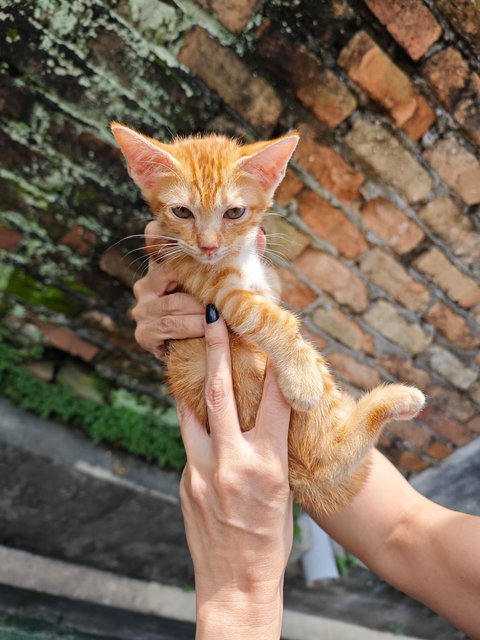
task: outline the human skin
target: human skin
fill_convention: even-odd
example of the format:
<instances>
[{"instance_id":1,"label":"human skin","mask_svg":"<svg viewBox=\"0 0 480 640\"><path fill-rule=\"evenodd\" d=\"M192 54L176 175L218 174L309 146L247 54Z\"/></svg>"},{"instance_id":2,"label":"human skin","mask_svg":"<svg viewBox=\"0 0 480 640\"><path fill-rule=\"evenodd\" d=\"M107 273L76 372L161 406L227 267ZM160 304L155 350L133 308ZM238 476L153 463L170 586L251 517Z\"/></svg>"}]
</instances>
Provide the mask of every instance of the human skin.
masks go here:
<instances>
[{"instance_id":1,"label":"human skin","mask_svg":"<svg viewBox=\"0 0 480 640\"><path fill-rule=\"evenodd\" d=\"M464 631L474 640L480 639L480 518L452 511L438 505L420 495L377 450L371 453L371 470L366 484L348 506L333 514L319 518L320 526L385 580L400 590L421 601ZM204 311L192 297L179 293L167 293L175 290L175 274L164 265L151 264L148 274L134 286L137 303L133 313L137 323L136 339L141 346L161 357L164 339L197 337L205 334ZM213 529L222 522L221 513L213 510L209 492L206 491L197 507L211 522ZM195 568L197 591L206 579L202 565ZM184 514L186 526L195 531L195 517L192 511ZM154 222L145 229L150 237L159 231ZM208 552L213 567L215 562L215 549L209 545ZM210 622L222 614L219 610L209 611ZM197 544L195 533L189 537L189 544ZM230 548L232 556L239 552L237 545ZM234 599L236 591L227 589L226 593ZM277 521L278 530L284 530L284 523ZM183 490L183 499L187 498L189 490ZM233 393L229 402L234 403Z\"/></svg>"}]
</instances>

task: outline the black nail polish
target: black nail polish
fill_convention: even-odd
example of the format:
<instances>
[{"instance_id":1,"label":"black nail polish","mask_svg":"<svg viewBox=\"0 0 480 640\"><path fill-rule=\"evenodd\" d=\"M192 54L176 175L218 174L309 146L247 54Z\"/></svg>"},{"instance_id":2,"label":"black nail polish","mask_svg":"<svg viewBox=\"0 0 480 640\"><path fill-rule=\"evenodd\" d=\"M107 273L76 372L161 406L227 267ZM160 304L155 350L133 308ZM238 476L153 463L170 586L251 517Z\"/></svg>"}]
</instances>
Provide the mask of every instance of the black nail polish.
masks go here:
<instances>
[{"instance_id":1,"label":"black nail polish","mask_svg":"<svg viewBox=\"0 0 480 640\"><path fill-rule=\"evenodd\" d=\"M206 313L205 315L206 323L210 324L215 322L219 319L219 314L217 309L214 304L208 304L206 307Z\"/></svg>"}]
</instances>

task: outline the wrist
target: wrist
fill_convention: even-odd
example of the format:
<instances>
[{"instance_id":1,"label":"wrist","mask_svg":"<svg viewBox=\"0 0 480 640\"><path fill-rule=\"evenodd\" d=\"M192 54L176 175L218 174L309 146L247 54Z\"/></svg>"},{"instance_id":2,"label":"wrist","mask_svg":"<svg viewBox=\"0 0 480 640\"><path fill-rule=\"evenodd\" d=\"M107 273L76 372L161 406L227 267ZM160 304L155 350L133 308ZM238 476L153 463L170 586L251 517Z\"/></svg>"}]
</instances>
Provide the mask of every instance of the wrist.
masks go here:
<instances>
[{"instance_id":1,"label":"wrist","mask_svg":"<svg viewBox=\"0 0 480 640\"><path fill-rule=\"evenodd\" d=\"M264 640L276 640L280 639L283 609L283 581L275 586L271 585L258 585L244 589L223 588L213 593L208 597L205 591L197 593L197 625L196 640L203 640L213 638L217 640L250 640L254 637Z\"/></svg>"}]
</instances>

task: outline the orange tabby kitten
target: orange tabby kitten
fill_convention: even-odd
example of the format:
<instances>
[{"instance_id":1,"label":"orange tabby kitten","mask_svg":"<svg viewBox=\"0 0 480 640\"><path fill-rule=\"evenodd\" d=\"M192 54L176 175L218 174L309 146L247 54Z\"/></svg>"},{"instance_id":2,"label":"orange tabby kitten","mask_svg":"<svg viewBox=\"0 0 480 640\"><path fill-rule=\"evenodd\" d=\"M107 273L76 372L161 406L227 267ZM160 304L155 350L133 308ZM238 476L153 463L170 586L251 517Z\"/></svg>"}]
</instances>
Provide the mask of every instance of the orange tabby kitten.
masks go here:
<instances>
[{"instance_id":1,"label":"orange tabby kitten","mask_svg":"<svg viewBox=\"0 0 480 640\"><path fill-rule=\"evenodd\" d=\"M300 336L298 319L275 302L265 265L257 253L256 238L263 216L272 202L274 192L284 176L287 164L298 142L298 137L294 132L274 140L244 145L222 136L191 137L164 144L117 123L112 123L112 131L127 161L130 173L165 233L159 254L175 262L176 275L184 290L197 298L203 305L214 303L232 331L231 345L234 387L240 422L246 431L253 427L261 395L266 356L275 364L281 390L293 409L289 434L289 478L295 498L310 514L332 511L347 503L360 489L368 471L367 457L383 426L390 419L412 419L424 405L424 396L419 390L398 384L376 388L357 401L338 390L323 358ZM206 426L207 420L204 390L205 350L203 339L173 340L168 359L168 381L173 396L186 400Z\"/></svg>"}]
</instances>

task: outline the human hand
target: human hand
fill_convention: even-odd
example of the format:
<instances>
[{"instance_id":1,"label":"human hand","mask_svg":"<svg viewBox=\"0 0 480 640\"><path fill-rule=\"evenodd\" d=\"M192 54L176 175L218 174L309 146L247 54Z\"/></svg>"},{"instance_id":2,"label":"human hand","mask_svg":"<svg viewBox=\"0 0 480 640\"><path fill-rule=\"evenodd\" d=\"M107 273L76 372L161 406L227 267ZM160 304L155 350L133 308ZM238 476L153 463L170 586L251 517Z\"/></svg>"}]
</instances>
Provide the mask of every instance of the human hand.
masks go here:
<instances>
[{"instance_id":1,"label":"human hand","mask_svg":"<svg viewBox=\"0 0 480 640\"><path fill-rule=\"evenodd\" d=\"M197 639L210 638L237 640L255 637L276 640L280 637L284 572L293 541L292 499L288 481L288 432L290 409L280 392L273 369L267 365L263 394L254 429L246 433L241 433L233 393L228 332L224 322L221 318L205 327L207 362L206 397L210 430L210 436L184 403L178 403L179 420L188 460L179 486L187 538L195 570L197 606Z\"/></svg>"},{"instance_id":2,"label":"human hand","mask_svg":"<svg viewBox=\"0 0 480 640\"><path fill-rule=\"evenodd\" d=\"M132 311L132 315L137 324L135 338L138 344L144 349L152 353L158 358L163 359L166 354L166 341L173 339L180 339L200 337L204 336L204 309L193 297L185 293L176 291L178 284L174 270L167 262L158 261L154 259L154 250L160 246L159 242L163 237L161 228L158 222L152 221L145 227L145 236L146 248L151 250L147 275L135 283L133 290L136 300L136 304ZM258 236L257 245L261 254L265 253L266 241L264 232L260 231Z\"/></svg>"},{"instance_id":3,"label":"human hand","mask_svg":"<svg viewBox=\"0 0 480 640\"><path fill-rule=\"evenodd\" d=\"M204 311L202 306L191 296L185 293L175 291L178 285L174 271L168 263L155 260L153 250L159 246L159 240L163 239L161 226L156 221L152 221L145 227L145 235L146 247L151 250L147 275L136 282L133 289L136 300L136 304L132 311L133 317L137 324L135 338L138 344L144 349L154 354L157 358L162 359L166 353L166 340L199 337L204 336Z\"/></svg>"}]
</instances>

